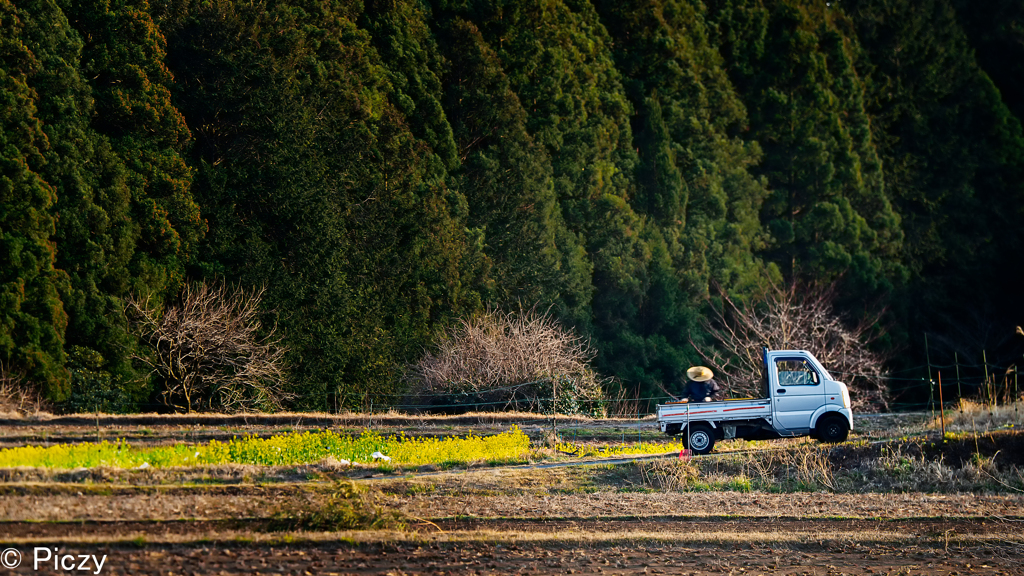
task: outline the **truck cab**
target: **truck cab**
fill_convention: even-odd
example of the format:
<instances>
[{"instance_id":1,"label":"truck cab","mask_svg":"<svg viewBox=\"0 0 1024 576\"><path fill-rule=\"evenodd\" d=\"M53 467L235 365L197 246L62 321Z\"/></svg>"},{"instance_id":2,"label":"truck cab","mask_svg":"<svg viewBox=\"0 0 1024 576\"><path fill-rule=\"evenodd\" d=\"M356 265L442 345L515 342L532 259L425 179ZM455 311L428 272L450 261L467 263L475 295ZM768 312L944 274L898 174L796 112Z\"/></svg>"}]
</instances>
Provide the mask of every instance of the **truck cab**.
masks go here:
<instances>
[{"instance_id":1,"label":"truck cab","mask_svg":"<svg viewBox=\"0 0 1024 576\"><path fill-rule=\"evenodd\" d=\"M685 445L698 454L711 452L716 440L735 438L762 439L785 437L812 436L824 442L842 442L854 427L848 387L830 374L810 352L802 350L765 350L763 354L764 367L762 385L762 398L740 399L698 403L672 402L658 406L658 421L662 431L670 435L682 435Z\"/></svg>"}]
</instances>

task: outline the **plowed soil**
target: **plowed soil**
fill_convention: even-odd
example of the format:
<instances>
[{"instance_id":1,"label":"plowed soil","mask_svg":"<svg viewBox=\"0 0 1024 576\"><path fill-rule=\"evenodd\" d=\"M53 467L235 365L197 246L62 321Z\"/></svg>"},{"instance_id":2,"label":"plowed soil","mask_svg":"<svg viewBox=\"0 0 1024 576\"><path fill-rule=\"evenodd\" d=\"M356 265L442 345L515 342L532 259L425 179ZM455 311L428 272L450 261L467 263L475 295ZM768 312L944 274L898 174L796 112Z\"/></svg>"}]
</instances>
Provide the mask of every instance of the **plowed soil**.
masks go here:
<instances>
[{"instance_id":1,"label":"plowed soil","mask_svg":"<svg viewBox=\"0 0 1024 576\"><path fill-rule=\"evenodd\" d=\"M636 475L639 468L603 466L564 469L481 469L440 472L421 477L362 473L354 477L381 510L398 513L405 524L387 529L306 531L280 527L279 513L315 506L335 488L330 471L299 467L268 469L232 465L210 469L53 471L33 469L0 470L0 554L9 547L22 553L22 563L11 574L93 574L96 570L54 569L52 562L32 566L35 548L57 549L57 555L107 555L101 574L207 575L220 574L370 575L609 574L1024 574L1024 494L1012 488L972 493L870 492L865 493L724 491L692 492L656 488ZM162 420L116 421L154 443L169 442L186 426L198 439L235 432L214 427L263 427L245 432L265 434L286 423L268 420L208 422L176 421L161 429ZM36 443L36 435L54 431L53 425L38 424L7 431L7 444ZM88 433L89 420L65 422L64 440ZM504 423L458 422L479 434ZM956 453L940 453L934 458L957 463ZM325 425L318 421L288 422L288 426ZM875 448L851 448L850 459ZM999 445L1000 462L1015 463ZM594 434L616 434L611 426Z\"/></svg>"}]
</instances>

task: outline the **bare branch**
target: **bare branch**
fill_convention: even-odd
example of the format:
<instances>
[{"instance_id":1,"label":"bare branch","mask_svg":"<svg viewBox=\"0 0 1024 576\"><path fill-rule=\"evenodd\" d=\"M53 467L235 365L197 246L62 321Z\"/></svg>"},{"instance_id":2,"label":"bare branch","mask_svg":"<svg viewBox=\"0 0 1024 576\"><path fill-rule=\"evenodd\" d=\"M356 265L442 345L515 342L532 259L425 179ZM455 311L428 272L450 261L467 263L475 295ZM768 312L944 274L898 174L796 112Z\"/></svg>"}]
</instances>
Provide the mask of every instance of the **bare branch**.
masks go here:
<instances>
[{"instance_id":1,"label":"bare branch","mask_svg":"<svg viewBox=\"0 0 1024 576\"><path fill-rule=\"evenodd\" d=\"M52 411L52 407L44 400L38 389L29 382L23 371L11 371L0 361L0 414L15 416L35 416Z\"/></svg>"},{"instance_id":2,"label":"bare branch","mask_svg":"<svg viewBox=\"0 0 1024 576\"><path fill-rule=\"evenodd\" d=\"M882 313L864 319L855 325L846 324L833 311L835 286L798 288L795 284L785 288L772 285L761 302L738 304L726 294L720 294L725 307L703 323L704 327L720 344L718 349L700 351L707 363L735 395L760 396L763 365L760 349L765 346L771 349L799 349L811 351L829 371L849 385L854 409L888 409L888 392L885 385L884 357L868 349L868 345L880 335L876 329ZM700 349L691 339L691 344Z\"/></svg>"},{"instance_id":3,"label":"bare branch","mask_svg":"<svg viewBox=\"0 0 1024 576\"><path fill-rule=\"evenodd\" d=\"M481 315L459 321L438 343L434 352L428 352L409 369L414 391L421 396L436 395L451 398L453 394L470 394L494 408L515 406L521 409L540 409L555 394L559 411L585 411L581 403L592 407L602 399L600 381L588 365L596 353L587 340L562 327L550 315L538 313L535 308L513 313L489 310Z\"/></svg>"},{"instance_id":4,"label":"bare branch","mask_svg":"<svg viewBox=\"0 0 1024 576\"><path fill-rule=\"evenodd\" d=\"M285 392L284 356L287 351L273 329L261 336L262 328L259 318L259 307L265 288L248 291L239 287L231 289L225 285L210 287L203 283L186 285L177 303L168 307L162 315L148 298L128 297L126 311L134 329L149 346L150 354L135 356L163 381L162 401L177 411L217 411L278 410L282 402L292 396Z\"/></svg>"}]
</instances>

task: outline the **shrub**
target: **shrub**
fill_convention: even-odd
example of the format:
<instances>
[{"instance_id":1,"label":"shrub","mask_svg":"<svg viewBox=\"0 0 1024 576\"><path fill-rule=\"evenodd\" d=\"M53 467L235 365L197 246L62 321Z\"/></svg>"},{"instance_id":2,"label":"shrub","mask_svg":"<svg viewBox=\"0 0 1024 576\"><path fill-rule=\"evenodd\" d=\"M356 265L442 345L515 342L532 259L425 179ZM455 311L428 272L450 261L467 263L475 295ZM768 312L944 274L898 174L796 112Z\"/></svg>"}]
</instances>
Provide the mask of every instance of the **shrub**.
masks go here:
<instances>
[{"instance_id":1,"label":"shrub","mask_svg":"<svg viewBox=\"0 0 1024 576\"><path fill-rule=\"evenodd\" d=\"M336 480L328 492L309 492L307 498L299 502L290 502L279 507L273 514L272 528L279 530L335 531L365 529L401 528L405 525L401 516L395 512L386 512L375 506L366 489L358 487L352 482L347 480Z\"/></svg>"},{"instance_id":2,"label":"shrub","mask_svg":"<svg viewBox=\"0 0 1024 576\"><path fill-rule=\"evenodd\" d=\"M785 289L772 285L762 301L739 304L727 295L721 295L724 307L704 323L706 329L720 344L722 352L710 351L704 355L705 359L734 396L762 396L761 384L763 371L761 348L809 350L831 372L849 385L853 407L858 410L888 410L889 393L884 383L885 369L883 356L869 350L869 344L880 335L876 331L878 318L870 318L853 325L846 323L833 309L834 287L817 288L813 287L801 288L794 284Z\"/></svg>"},{"instance_id":3,"label":"shrub","mask_svg":"<svg viewBox=\"0 0 1024 576\"><path fill-rule=\"evenodd\" d=\"M163 314L146 299L130 297L126 308L134 329L148 346L151 353L135 357L151 368L163 384L161 399L167 405L181 412L206 411L232 412L253 410L270 411L281 409L281 402L289 396L283 389L285 379L284 358L286 350L272 330L264 334L258 315L264 289L248 290L240 288L230 289L224 285L212 287L200 283L185 286L177 303L167 307Z\"/></svg>"},{"instance_id":4,"label":"shrub","mask_svg":"<svg viewBox=\"0 0 1024 576\"><path fill-rule=\"evenodd\" d=\"M11 416L34 416L50 410L50 406L35 387L28 383L23 373L11 371L0 361L0 414Z\"/></svg>"},{"instance_id":5,"label":"shrub","mask_svg":"<svg viewBox=\"0 0 1024 576\"><path fill-rule=\"evenodd\" d=\"M547 412L595 414L603 412L603 396L600 382L589 364L596 354L590 343L557 323L550 315L538 313L535 308L514 313L504 313L493 310L461 321L443 336L434 352L428 352L409 370L414 402L441 407L458 403L467 408L500 410L511 408Z\"/></svg>"}]
</instances>

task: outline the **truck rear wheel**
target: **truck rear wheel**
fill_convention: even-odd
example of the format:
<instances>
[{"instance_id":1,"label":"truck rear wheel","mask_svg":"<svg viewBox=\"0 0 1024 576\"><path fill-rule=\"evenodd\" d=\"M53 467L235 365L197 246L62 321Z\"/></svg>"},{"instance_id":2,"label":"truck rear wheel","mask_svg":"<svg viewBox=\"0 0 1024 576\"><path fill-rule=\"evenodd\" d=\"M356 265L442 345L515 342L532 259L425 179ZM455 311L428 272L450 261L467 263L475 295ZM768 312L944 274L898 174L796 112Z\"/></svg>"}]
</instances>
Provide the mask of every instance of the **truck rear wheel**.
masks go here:
<instances>
[{"instance_id":1,"label":"truck rear wheel","mask_svg":"<svg viewBox=\"0 0 1024 576\"><path fill-rule=\"evenodd\" d=\"M816 435L820 442L825 443L839 443L847 440L849 433L849 426L847 420L843 416L832 414L821 416L816 426Z\"/></svg>"},{"instance_id":2,"label":"truck rear wheel","mask_svg":"<svg viewBox=\"0 0 1024 576\"><path fill-rule=\"evenodd\" d=\"M713 450L715 442L715 435L714 431L709 425L701 423L696 423L689 426L687 431L683 436L683 444L695 454L708 454Z\"/></svg>"}]
</instances>

